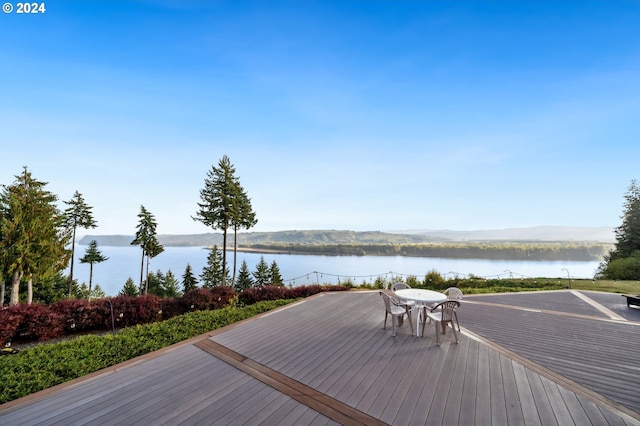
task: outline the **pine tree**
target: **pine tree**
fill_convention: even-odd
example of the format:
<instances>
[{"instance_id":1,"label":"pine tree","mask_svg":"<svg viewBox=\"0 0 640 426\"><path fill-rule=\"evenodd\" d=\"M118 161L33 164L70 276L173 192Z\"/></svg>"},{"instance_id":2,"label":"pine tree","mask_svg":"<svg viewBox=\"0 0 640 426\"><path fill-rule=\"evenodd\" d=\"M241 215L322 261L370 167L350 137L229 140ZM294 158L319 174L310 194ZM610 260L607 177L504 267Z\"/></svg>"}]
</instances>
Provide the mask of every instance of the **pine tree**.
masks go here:
<instances>
[{"instance_id":1,"label":"pine tree","mask_svg":"<svg viewBox=\"0 0 640 426\"><path fill-rule=\"evenodd\" d=\"M155 273L151 272L147 274L147 279L146 283L147 287L147 292L144 294L152 294L161 297L165 297L165 292L164 283L165 277L163 273L159 270Z\"/></svg>"},{"instance_id":2,"label":"pine tree","mask_svg":"<svg viewBox=\"0 0 640 426\"><path fill-rule=\"evenodd\" d=\"M269 276L270 274L270 280L272 285L283 286L284 284L279 268L277 264L274 259L270 267Z\"/></svg>"},{"instance_id":3,"label":"pine tree","mask_svg":"<svg viewBox=\"0 0 640 426\"><path fill-rule=\"evenodd\" d=\"M90 263L90 272L88 292L90 296L92 293L92 283L93 267L94 263L100 263L109 259L105 256L98 249L96 240L92 240L87 248L83 257L78 260L82 263Z\"/></svg>"},{"instance_id":4,"label":"pine tree","mask_svg":"<svg viewBox=\"0 0 640 426\"><path fill-rule=\"evenodd\" d=\"M138 288L131 277L129 277L125 283L123 288L118 294L121 296L134 296L134 297L139 295L139 290Z\"/></svg>"},{"instance_id":5,"label":"pine tree","mask_svg":"<svg viewBox=\"0 0 640 426\"><path fill-rule=\"evenodd\" d=\"M68 201L63 202L69 206L65 211L64 209L65 225L71 235L71 247L70 266L68 290L68 296L71 297L72 291L74 268L74 258L75 250L76 230L78 227L86 229L96 227L97 223L94 219L92 213L92 207L88 206L80 193L76 190L72 199Z\"/></svg>"},{"instance_id":6,"label":"pine tree","mask_svg":"<svg viewBox=\"0 0 640 426\"><path fill-rule=\"evenodd\" d=\"M35 180L25 166L23 172L12 185L4 186L0 198L0 269L6 272L6 278L11 280L10 305L17 305L19 301L20 283L23 277L28 277L27 302L31 303L33 292L33 279L46 280L65 268L70 254L65 245L69 237L65 230L63 216L56 207L57 196L45 189L47 183Z\"/></svg>"},{"instance_id":7,"label":"pine tree","mask_svg":"<svg viewBox=\"0 0 640 426\"><path fill-rule=\"evenodd\" d=\"M163 285L164 291L163 297L171 297L173 298L180 297L182 294L179 287L179 283L175 276L170 269L165 273Z\"/></svg>"},{"instance_id":8,"label":"pine tree","mask_svg":"<svg viewBox=\"0 0 640 426\"><path fill-rule=\"evenodd\" d=\"M615 229L616 241L615 248L609 254L605 256L604 262L599 265L598 278L629 280L635 280L640 279L640 187L635 179L632 181L624 197L625 201L623 206L624 210L622 217L622 224Z\"/></svg>"},{"instance_id":9,"label":"pine tree","mask_svg":"<svg viewBox=\"0 0 640 426\"><path fill-rule=\"evenodd\" d=\"M246 260L243 261L239 270L238 276L236 281L234 285L235 290L239 292L248 289L254 285L253 279L251 278L251 274L248 267Z\"/></svg>"},{"instance_id":10,"label":"pine tree","mask_svg":"<svg viewBox=\"0 0 640 426\"><path fill-rule=\"evenodd\" d=\"M187 293L189 291L198 287L198 281L193 273L191 265L188 263L185 269L185 271L182 277L182 283L183 293Z\"/></svg>"},{"instance_id":11,"label":"pine tree","mask_svg":"<svg viewBox=\"0 0 640 426\"><path fill-rule=\"evenodd\" d=\"M271 283L271 279L269 266L264 259L264 256L262 256L258 264L257 264L255 272L253 272L253 276L255 280L255 286L262 286L267 285Z\"/></svg>"},{"instance_id":12,"label":"pine tree","mask_svg":"<svg viewBox=\"0 0 640 426\"><path fill-rule=\"evenodd\" d=\"M236 180L235 194L232 200L233 206L231 224L234 234L234 243L233 272L232 279L235 284L236 277L237 249L237 233L238 229L249 229L257 223L256 213L252 210L251 201L241 184L240 186L239 180Z\"/></svg>"},{"instance_id":13,"label":"pine tree","mask_svg":"<svg viewBox=\"0 0 640 426\"><path fill-rule=\"evenodd\" d=\"M234 200L238 195L239 184L235 175L235 169L226 155L219 161L217 168L213 167L208 171L205 180L205 186L200 192L200 197L201 201L198 205L199 209L193 219L201 222L214 230L222 230L223 237L222 252L222 270L227 270L227 261L226 254L228 229L233 224L234 217L238 217L237 208L234 204ZM227 274L222 274L222 281L221 285L226 285Z\"/></svg>"},{"instance_id":14,"label":"pine tree","mask_svg":"<svg viewBox=\"0 0 640 426\"><path fill-rule=\"evenodd\" d=\"M200 276L203 283L202 288L211 288L224 285L226 279L228 279L228 269L224 270L227 273L223 273L223 263L221 251L219 250L217 246L213 246L210 250L207 260L207 264L203 269L201 276Z\"/></svg>"},{"instance_id":15,"label":"pine tree","mask_svg":"<svg viewBox=\"0 0 640 426\"><path fill-rule=\"evenodd\" d=\"M137 231L131 245L139 245L142 250L142 254L140 276L140 290L141 294L146 294L148 291L148 279L146 280L147 285L143 285L143 276L144 272L145 258L147 259L147 276L149 273L149 259L154 257L162 252L164 249L157 239L156 230L157 224L153 215L141 205L140 213L138 214L139 222L137 226Z\"/></svg>"}]
</instances>

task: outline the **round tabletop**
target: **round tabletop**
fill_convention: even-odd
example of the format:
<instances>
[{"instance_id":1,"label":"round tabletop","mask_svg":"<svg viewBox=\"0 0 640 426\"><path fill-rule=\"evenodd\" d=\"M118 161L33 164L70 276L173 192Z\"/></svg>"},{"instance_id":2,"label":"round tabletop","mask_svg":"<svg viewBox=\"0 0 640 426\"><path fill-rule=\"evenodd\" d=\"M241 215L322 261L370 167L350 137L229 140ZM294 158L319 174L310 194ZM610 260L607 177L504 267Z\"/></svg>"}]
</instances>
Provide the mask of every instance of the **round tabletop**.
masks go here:
<instances>
[{"instance_id":1,"label":"round tabletop","mask_svg":"<svg viewBox=\"0 0 640 426\"><path fill-rule=\"evenodd\" d=\"M399 298L407 300L411 300L423 304L428 304L439 303L447 300L447 296L444 294L436 291L421 289L401 289L396 291L395 293Z\"/></svg>"}]
</instances>

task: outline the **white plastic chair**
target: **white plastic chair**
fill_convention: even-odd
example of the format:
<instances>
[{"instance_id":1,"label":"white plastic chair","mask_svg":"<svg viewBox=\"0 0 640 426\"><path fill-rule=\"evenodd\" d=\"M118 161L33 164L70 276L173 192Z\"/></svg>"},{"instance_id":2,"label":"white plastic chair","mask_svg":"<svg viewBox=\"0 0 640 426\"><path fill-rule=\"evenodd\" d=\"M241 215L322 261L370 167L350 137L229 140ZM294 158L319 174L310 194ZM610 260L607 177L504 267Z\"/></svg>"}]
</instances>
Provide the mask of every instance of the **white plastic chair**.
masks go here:
<instances>
[{"instance_id":1,"label":"white plastic chair","mask_svg":"<svg viewBox=\"0 0 640 426\"><path fill-rule=\"evenodd\" d=\"M407 315L411 330L411 334L414 335L411 317L411 306L396 299L389 294L381 291L380 294L382 296L385 307L385 317L383 329L386 329L387 316L391 315L392 319L392 335L396 337L396 323L398 322L400 326L403 323L404 315Z\"/></svg>"},{"instance_id":2,"label":"white plastic chair","mask_svg":"<svg viewBox=\"0 0 640 426\"><path fill-rule=\"evenodd\" d=\"M409 289L412 287L407 284L403 282L396 282L392 285L391 289L394 293L396 290L403 289Z\"/></svg>"},{"instance_id":3,"label":"white plastic chair","mask_svg":"<svg viewBox=\"0 0 640 426\"><path fill-rule=\"evenodd\" d=\"M446 294L448 299L451 300L461 300L463 297L463 293L459 288L455 287L449 287L442 293Z\"/></svg>"},{"instance_id":4,"label":"white plastic chair","mask_svg":"<svg viewBox=\"0 0 640 426\"><path fill-rule=\"evenodd\" d=\"M454 322L458 323L457 319L456 309L460 306L460 302L456 300L448 300L435 306L431 311L427 313L428 318L434 322L437 345L440 346L440 333L445 334L447 326L451 324L456 343L458 343L458 336ZM424 322L423 324L423 336L424 334ZM458 324L458 330L460 329Z\"/></svg>"}]
</instances>

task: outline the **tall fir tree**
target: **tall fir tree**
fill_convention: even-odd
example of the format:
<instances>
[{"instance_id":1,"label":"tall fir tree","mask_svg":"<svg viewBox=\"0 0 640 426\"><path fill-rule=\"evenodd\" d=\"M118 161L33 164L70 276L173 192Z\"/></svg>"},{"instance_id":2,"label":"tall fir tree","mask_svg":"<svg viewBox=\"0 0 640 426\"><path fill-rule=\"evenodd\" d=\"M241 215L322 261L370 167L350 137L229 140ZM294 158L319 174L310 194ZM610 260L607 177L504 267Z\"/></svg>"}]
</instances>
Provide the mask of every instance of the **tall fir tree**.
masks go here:
<instances>
[{"instance_id":1,"label":"tall fir tree","mask_svg":"<svg viewBox=\"0 0 640 426\"><path fill-rule=\"evenodd\" d=\"M64 210L65 225L70 234L71 242L70 268L68 282L68 296L71 297L72 293L74 270L74 262L76 231L78 227L85 229L94 228L97 226L97 221L93 218L92 207L87 204L81 194L76 190L71 200L63 202L69 207Z\"/></svg>"},{"instance_id":2,"label":"tall fir tree","mask_svg":"<svg viewBox=\"0 0 640 426\"><path fill-rule=\"evenodd\" d=\"M599 278L627 280L636 280L640 279L640 187L635 179L632 181L624 197L622 221L621 225L615 229L616 242L614 249L607 254L604 260L600 265L597 275Z\"/></svg>"},{"instance_id":3,"label":"tall fir tree","mask_svg":"<svg viewBox=\"0 0 640 426\"><path fill-rule=\"evenodd\" d=\"M232 212L231 225L233 229L234 236L233 255L233 269L232 280L235 285L237 258L237 234L239 229L249 229L254 226L258 221L255 213L252 208L251 201L243 187L241 185L238 178L235 183L236 187L234 196L232 200L233 207Z\"/></svg>"},{"instance_id":4,"label":"tall fir tree","mask_svg":"<svg viewBox=\"0 0 640 426\"><path fill-rule=\"evenodd\" d=\"M214 230L221 230L223 235L222 254L222 269L227 271L227 255L226 257L228 231L233 222L234 218L238 216L237 207L234 200L238 197L239 184L235 175L235 169L228 157L225 155L218 161L218 167L213 166L207 173L204 187L200 192L200 201L198 204L199 209L193 219L200 222ZM227 274L222 274L222 285L226 285L227 278Z\"/></svg>"},{"instance_id":5,"label":"tall fir tree","mask_svg":"<svg viewBox=\"0 0 640 426\"><path fill-rule=\"evenodd\" d=\"M145 207L141 205L140 213L138 215L139 221L134 239L130 245L139 245L142 250L140 277L140 293L145 295L148 291L148 279L143 281L145 262L145 258L147 261L147 276L149 273L149 260L162 252L164 249L158 240L156 231L157 225L155 218Z\"/></svg>"},{"instance_id":6,"label":"tall fir tree","mask_svg":"<svg viewBox=\"0 0 640 426\"><path fill-rule=\"evenodd\" d=\"M10 305L17 305L20 300L20 283L24 276L28 279L26 301L30 303L33 296L33 280L46 280L65 268L68 262L70 253L65 247L69 237L64 226L64 218L56 206L57 196L45 189L47 183L35 179L25 166L21 175L16 176L15 182L11 185L2 187L0 198L0 269L6 273L6 279L11 279Z\"/></svg>"},{"instance_id":7,"label":"tall fir tree","mask_svg":"<svg viewBox=\"0 0 640 426\"><path fill-rule=\"evenodd\" d=\"M92 287L93 267L94 263L100 263L104 261L108 260L108 258L102 254L98 248L97 241L93 239L89 244L87 248L83 257L78 260L82 263L88 263L90 266L89 287L88 292L90 296L92 293Z\"/></svg>"}]
</instances>

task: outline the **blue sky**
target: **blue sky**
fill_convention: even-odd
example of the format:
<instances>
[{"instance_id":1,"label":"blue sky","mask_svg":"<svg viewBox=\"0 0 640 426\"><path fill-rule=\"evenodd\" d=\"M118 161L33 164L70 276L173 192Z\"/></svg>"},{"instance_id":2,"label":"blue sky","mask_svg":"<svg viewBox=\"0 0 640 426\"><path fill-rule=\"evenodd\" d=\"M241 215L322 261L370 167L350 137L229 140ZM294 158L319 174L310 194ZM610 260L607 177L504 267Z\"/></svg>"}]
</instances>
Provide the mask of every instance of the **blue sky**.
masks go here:
<instances>
[{"instance_id":1,"label":"blue sky","mask_svg":"<svg viewBox=\"0 0 640 426\"><path fill-rule=\"evenodd\" d=\"M156 216L159 233L199 233L211 230L192 220L207 171L228 154L260 220L253 231L306 229L395 230L418 229L496 229L545 225L618 226L624 195L632 179L640 179L640 1L240 1L46 1L46 13L37 15L0 14L0 184L10 184L25 166L64 201L80 190L100 225L91 234L134 234L141 204Z\"/></svg>"}]
</instances>

